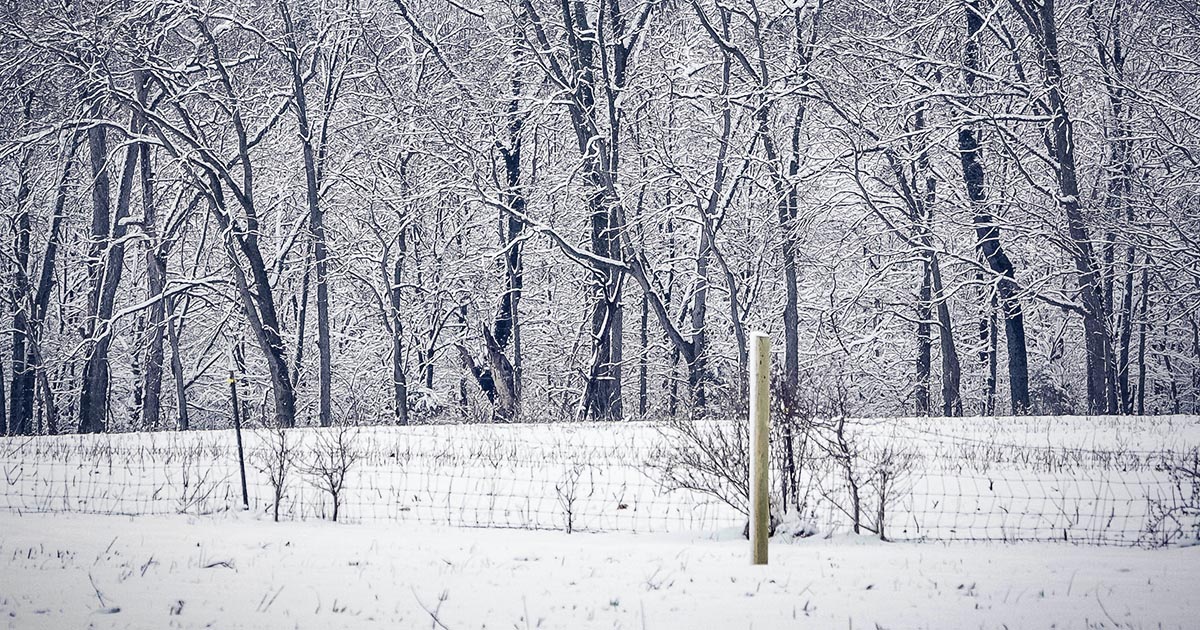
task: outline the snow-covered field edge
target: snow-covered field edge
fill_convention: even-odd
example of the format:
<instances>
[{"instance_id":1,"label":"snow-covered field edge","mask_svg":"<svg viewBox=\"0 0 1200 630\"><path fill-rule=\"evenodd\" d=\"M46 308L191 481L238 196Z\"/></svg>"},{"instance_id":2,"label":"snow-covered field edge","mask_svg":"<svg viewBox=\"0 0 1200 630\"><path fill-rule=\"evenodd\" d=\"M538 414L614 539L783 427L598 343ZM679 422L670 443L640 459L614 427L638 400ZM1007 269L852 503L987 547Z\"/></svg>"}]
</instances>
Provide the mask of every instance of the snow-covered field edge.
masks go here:
<instances>
[{"instance_id":1,"label":"snow-covered field edge","mask_svg":"<svg viewBox=\"0 0 1200 630\"><path fill-rule=\"evenodd\" d=\"M1200 441L1200 420L1192 416L1147 417L907 419L856 420L852 424L852 447L846 459L826 454L805 459L792 490L800 507L787 516L791 531L833 535L851 528L848 478L858 485L863 529L883 527L891 540L1065 541L1074 543L1154 546L1195 542L1200 520L1196 512L1197 482L1181 474ZM710 532L743 524L734 489L714 478L679 475L680 452L697 447L672 426L650 423L461 425L290 430L285 436L263 429L243 431L249 507L254 514L278 514L285 520L330 519L334 510L328 479L341 439L352 453L339 498L339 520L599 532ZM132 515L221 513L241 509L242 499L235 435L229 430L0 439L0 466L5 477L0 510ZM287 469L278 503L272 471ZM893 477L881 497L879 479L888 470ZM732 432L734 423L712 423L711 430Z\"/></svg>"}]
</instances>

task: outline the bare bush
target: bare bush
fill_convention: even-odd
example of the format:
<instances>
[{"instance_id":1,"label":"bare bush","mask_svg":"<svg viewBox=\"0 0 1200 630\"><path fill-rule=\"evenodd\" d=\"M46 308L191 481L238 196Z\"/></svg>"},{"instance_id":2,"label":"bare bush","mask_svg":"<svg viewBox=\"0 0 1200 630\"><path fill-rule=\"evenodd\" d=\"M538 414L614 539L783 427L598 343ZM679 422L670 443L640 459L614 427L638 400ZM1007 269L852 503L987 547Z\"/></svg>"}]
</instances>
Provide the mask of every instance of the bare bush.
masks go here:
<instances>
[{"instance_id":1,"label":"bare bush","mask_svg":"<svg viewBox=\"0 0 1200 630\"><path fill-rule=\"evenodd\" d=\"M890 444L881 448L876 457L872 474L872 480L877 495L876 530L880 539L887 541L886 526L887 513L908 491L908 479L915 467L918 457L917 453L909 447Z\"/></svg>"},{"instance_id":2,"label":"bare bush","mask_svg":"<svg viewBox=\"0 0 1200 630\"><path fill-rule=\"evenodd\" d=\"M215 480L211 479L213 471L210 467L204 465L199 457L185 457L180 458L179 467L180 476L177 481L171 480L180 487L176 510L181 514L192 512L196 514L206 514L213 511L210 506L213 496L222 485L226 479Z\"/></svg>"},{"instance_id":3,"label":"bare bush","mask_svg":"<svg viewBox=\"0 0 1200 630\"><path fill-rule=\"evenodd\" d=\"M829 461L829 453L819 448L816 418L821 410L844 408L844 388L828 387L813 375L806 377L814 385L801 391L789 391L779 373L774 373L771 382L771 464L777 484L771 489L769 531L772 536L782 522L802 522L809 518L810 496L815 486L815 470ZM658 460L648 463L657 470L669 488L690 490L716 498L745 515L749 514L749 429L745 404L726 410L727 422L706 420L675 420L668 425L665 435L668 446ZM795 530L796 535L811 535L814 530L806 525ZM743 535L748 536L748 523Z\"/></svg>"},{"instance_id":4,"label":"bare bush","mask_svg":"<svg viewBox=\"0 0 1200 630\"><path fill-rule=\"evenodd\" d=\"M582 483L586 465L578 462L570 464L564 472L560 481L554 485L559 505L563 511L565 532L569 534L575 530L576 503L579 499L590 497L595 491L595 487L590 477L590 472L586 483L589 489L587 495L581 495Z\"/></svg>"},{"instance_id":5,"label":"bare bush","mask_svg":"<svg viewBox=\"0 0 1200 630\"><path fill-rule=\"evenodd\" d=\"M1174 544L1200 544L1200 449L1194 447L1188 452L1181 455L1165 457L1158 468L1170 474L1171 481L1167 496L1150 497L1149 516L1141 542L1154 546L1166 546Z\"/></svg>"},{"instance_id":6,"label":"bare bush","mask_svg":"<svg viewBox=\"0 0 1200 630\"><path fill-rule=\"evenodd\" d=\"M874 533L874 529L864 523L862 517L862 491L866 474L862 471L861 452L858 442L846 429L846 419L843 415L832 421L832 427L824 444L824 449L839 466L849 499L849 505L844 505L830 496L831 502L849 517L853 532L857 534L866 529Z\"/></svg>"},{"instance_id":7,"label":"bare bush","mask_svg":"<svg viewBox=\"0 0 1200 630\"><path fill-rule=\"evenodd\" d=\"M786 387L779 374L773 374L771 387L772 441L775 446L771 451L778 474L781 512L803 518L808 507L812 485L809 480L814 452L813 433L817 406L816 401Z\"/></svg>"},{"instance_id":8,"label":"bare bush","mask_svg":"<svg viewBox=\"0 0 1200 630\"><path fill-rule=\"evenodd\" d=\"M337 522L346 481L349 472L361 457L360 451L354 445L358 432L357 428L342 425L330 429L317 432L313 448L302 470L309 476L310 483L330 496L332 503L332 521Z\"/></svg>"},{"instance_id":9,"label":"bare bush","mask_svg":"<svg viewBox=\"0 0 1200 630\"><path fill-rule=\"evenodd\" d=\"M749 434L746 420L740 417L730 422L674 420L664 429L667 447L647 464L661 476L665 485L672 490L689 490L715 498L744 514L749 514Z\"/></svg>"},{"instance_id":10,"label":"bare bush","mask_svg":"<svg viewBox=\"0 0 1200 630\"><path fill-rule=\"evenodd\" d=\"M286 495L291 471L295 468L297 455L295 445L291 443L288 431L281 427L259 430L266 448L257 453L254 463L257 469L267 477L273 493L273 520L278 523L282 500Z\"/></svg>"}]
</instances>

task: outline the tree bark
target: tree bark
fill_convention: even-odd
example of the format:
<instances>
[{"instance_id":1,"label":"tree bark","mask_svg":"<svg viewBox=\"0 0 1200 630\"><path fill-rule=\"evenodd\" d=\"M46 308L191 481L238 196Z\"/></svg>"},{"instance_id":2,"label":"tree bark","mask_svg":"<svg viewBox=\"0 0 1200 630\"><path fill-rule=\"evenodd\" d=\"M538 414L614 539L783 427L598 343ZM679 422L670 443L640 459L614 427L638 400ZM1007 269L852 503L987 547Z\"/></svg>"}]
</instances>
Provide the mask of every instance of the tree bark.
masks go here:
<instances>
[{"instance_id":1,"label":"tree bark","mask_svg":"<svg viewBox=\"0 0 1200 630\"><path fill-rule=\"evenodd\" d=\"M930 416L930 383L932 352L932 270L927 257L922 260L922 276L917 305L917 330L916 367L914 390L914 396L917 416Z\"/></svg>"},{"instance_id":2,"label":"tree bark","mask_svg":"<svg viewBox=\"0 0 1200 630\"><path fill-rule=\"evenodd\" d=\"M1148 270L1151 264L1151 257L1146 255L1146 266L1142 269L1141 286L1141 303L1139 315L1138 373L1137 388L1137 415L1145 415L1145 394L1147 373L1146 356L1146 345L1149 325L1148 316L1150 298L1149 289L1149 274Z\"/></svg>"},{"instance_id":3,"label":"tree bark","mask_svg":"<svg viewBox=\"0 0 1200 630\"><path fill-rule=\"evenodd\" d=\"M32 407L27 412L25 408L25 384L32 386L32 375L29 371L31 362L27 346L30 330L29 312L30 302L29 270L31 231L30 207L32 192L30 166L33 147L24 147L21 152L17 167L16 217L13 223L14 231L14 247L13 260L15 266L10 296L13 306L12 353L13 357L11 395L11 422L7 410L0 408L0 435L8 434L10 426L12 435L26 435L31 433ZM23 110L24 118L27 122L32 119L33 92L27 92L24 96ZM0 392L0 407L4 404Z\"/></svg>"},{"instance_id":4,"label":"tree bark","mask_svg":"<svg viewBox=\"0 0 1200 630\"><path fill-rule=\"evenodd\" d=\"M314 139L314 130L309 120L309 111L301 66L300 45L287 4L280 1L279 9L287 29L288 42L287 55L291 72L293 105L296 116L303 157L307 201L315 262L317 319L319 366L319 387L318 416L320 427L330 426L332 421L331 383L332 377L329 307L328 254L323 210L319 197L320 178L325 149L323 132Z\"/></svg>"},{"instance_id":5,"label":"tree bark","mask_svg":"<svg viewBox=\"0 0 1200 630\"><path fill-rule=\"evenodd\" d=\"M78 141L74 136L69 142L56 192L53 213L50 220L47 241L42 257L36 291L29 299L29 315L24 323L24 327L14 325L14 335L23 330L19 352L15 340L13 356L14 362L10 411L13 417L9 427L15 434L29 429L33 422L36 382L40 382L42 387L47 431L52 434L57 432L57 413L41 356L40 343L45 318L49 305L68 189Z\"/></svg>"},{"instance_id":6,"label":"tree bark","mask_svg":"<svg viewBox=\"0 0 1200 630\"><path fill-rule=\"evenodd\" d=\"M256 218L250 219L245 230L236 225L228 212L221 184L211 172L207 194L213 195L211 207L224 236L224 244L244 311L256 341L266 360L272 384L272 394L275 406L275 423L277 427L290 428L295 426L295 392L290 373L275 304L274 294L266 266L258 246ZM249 277L239 261L243 256L249 266ZM249 217L257 217L251 205L246 209ZM243 194L243 203L252 204L248 195Z\"/></svg>"},{"instance_id":7,"label":"tree bark","mask_svg":"<svg viewBox=\"0 0 1200 630\"><path fill-rule=\"evenodd\" d=\"M958 132L958 145L963 178L972 208L976 237L976 248L995 278L996 294L1004 320L1010 396L1010 409L1014 415L1022 415L1029 412L1030 403L1027 346L1022 307L1019 300L1014 268L1001 243L1001 232L996 220L988 208L983 160L978 131L973 125L963 123ZM979 32L984 25L979 0L968 0L966 7L967 38L964 44L964 79L969 93L973 90L979 66Z\"/></svg>"},{"instance_id":8,"label":"tree bark","mask_svg":"<svg viewBox=\"0 0 1200 630\"><path fill-rule=\"evenodd\" d=\"M943 405L942 414L946 417L957 417L962 415L963 408L960 391L961 377L961 365L953 335L952 323L947 300L944 290L940 268L937 258L930 251L930 258L933 283L933 293L937 302L936 308L938 319L940 354L942 362L942 393Z\"/></svg>"},{"instance_id":9,"label":"tree bark","mask_svg":"<svg viewBox=\"0 0 1200 630\"><path fill-rule=\"evenodd\" d=\"M152 301L148 314L149 341L145 358L142 415L143 429L156 430L161 424L161 398L163 367L166 305L165 301L167 250L169 246L159 232L157 208L153 194L150 147L143 143L139 149L141 190L144 213L143 227L149 240L145 257L147 273L147 292Z\"/></svg>"},{"instance_id":10,"label":"tree bark","mask_svg":"<svg viewBox=\"0 0 1200 630\"><path fill-rule=\"evenodd\" d=\"M397 236L398 249L397 258L392 264L388 294L390 311L388 315L391 323L389 327L392 345L392 358L393 408L394 421L397 425L404 426L409 424L408 401L408 385L404 362L404 347L403 343L404 321L402 314L402 276L407 252L405 232L407 228L402 225ZM388 279L386 266L384 272L385 279Z\"/></svg>"},{"instance_id":11,"label":"tree bark","mask_svg":"<svg viewBox=\"0 0 1200 630\"><path fill-rule=\"evenodd\" d=\"M186 431L190 429L190 420L188 411L186 391L187 386L180 351L179 328L176 323L176 302L174 298L169 298L169 306L167 314L167 331L171 352L171 360L170 364L174 383L177 406L177 421L179 430Z\"/></svg>"},{"instance_id":12,"label":"tree bark","mask_svg":"<svg viewBox=\"0 0 1200 630\"><path fill-rule=\"evenodd\" d=\"M84 434L106 431L109 400L110 373L108 356L112 338L111 320L115 304L116 293L124 268L125 239L128 229L126 219L129 215L133 183L140 143L130 143L126 150L118 191L116 214L110 218L110 186L107 171L107 143L104 127L94 127L88 131L93 180L92 194L93 204L91 256L91 285L85 329L85 356L79 413L79 431ZM144 103L147 89L144 72L135 72L135 81L139 102ZM141 114L136 111L131 115L130 130L135 136L141 132L143 123Z\"/></svg>"},{"instance_id":13,"label":"tree bark","mask_svg":"<svg viewBox=\"0 0 1200 630\"><path fill-rule=\"evenodd\" d=\"M632 49L645 23L646 10L635 24L628 24L617 0L610 0L592 25L589 21L588 6L583 0L564 0L561 4L564 46L552 43L538 12L530 0L522 0L521 5L540 45L546 50L566 50L562 57L551 55L547 68L552 78L569 92L567 108L578 145L589 218L591 253L612 260L620 260L623 251L619 240L625 228L617 188L622 109L617 96L625 87L627 67ZM624 273L618 266L593 267L591 323L592 353L579 406L580 414L603 422L623 419L622 393L623 321L622 293ZM613 43L612 47L598 45L597 32L603 30ZM599 107L597 100L597 90L606 96L607 107Z\"/></svg>"},{"instance_id":14,"label":"tree bark","mask_svg":"<svg viewBox=\"0 0 1200 630\"><path fill-rule=\"evenodd\" d=\"M1191 325L1192 333L1192 351L1193 357L1192 380L1192 414L1200 413L1200 325L1194 317L1190 317L1189 321Z\"/></svg>"},{"instance_id":15,"label":"tree bark","mask_svg":"<svg viewBox=\"0 0 1200 630\"><path fill-rule=\"evenodd\" d=\"M961 366L953 333L952 323L939 262L934 248L933 233L933 213L937 198L937 180L930 165L928 151L928 140L921 138L923 145L917 155L916 165L920 176L924 178L924 194L918 197L916 190L916 176L909 187L913 190L906 195L923 249L923 262L931 290L930 298L936 311L941 362L941 372L942 416L947 417L962 416L962 403L960 390ZM925 115L927 104L922 101L914 113L915 132L923 135L927 129ZM897 175L902 177L902 171L897 170Z\"/></svg>"},{"instance_id":16,"label":"tree bark","mask_svg":"<svg viewBox=\"0 0 1200 630\"><path fill-rule=\"evenodd\" d=\"M1078 181L1073 123L1067 107L1063 73L1060 61L1054 0L1010 0L1037 45L1051 117L1052 158L1057 166L1058 202L1066 217L1082 305L1080 309L1084 325L1089 413L1111 413L1115 402L1116 392L1111 372L1111 347L1102 287L1085 217L1082 211Z\"/></svg>"}]
</instances>

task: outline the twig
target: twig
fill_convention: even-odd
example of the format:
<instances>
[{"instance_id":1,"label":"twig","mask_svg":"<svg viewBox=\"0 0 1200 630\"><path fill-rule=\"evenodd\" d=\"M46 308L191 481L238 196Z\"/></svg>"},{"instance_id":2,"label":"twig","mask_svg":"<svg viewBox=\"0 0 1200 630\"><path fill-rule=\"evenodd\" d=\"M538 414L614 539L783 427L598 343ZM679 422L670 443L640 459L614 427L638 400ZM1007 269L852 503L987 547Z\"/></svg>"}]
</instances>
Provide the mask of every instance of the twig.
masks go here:
<instances>
[{"instance_id":1,"label":"twig","mask_svg":"<svg viewBox=\"0 0 1200 630\"><path fill-rule=\"evenodd\" d=\"M450 628L441 621L438 615L440 611L441 604L446 600L445 591L439 598L439 603L436 609L432 610L423 603L417 594L414 587L409 586L414 597L418 603L432 619L434 628L440 627L444 630L450 630Z\"/></svg>"}]
</instances>

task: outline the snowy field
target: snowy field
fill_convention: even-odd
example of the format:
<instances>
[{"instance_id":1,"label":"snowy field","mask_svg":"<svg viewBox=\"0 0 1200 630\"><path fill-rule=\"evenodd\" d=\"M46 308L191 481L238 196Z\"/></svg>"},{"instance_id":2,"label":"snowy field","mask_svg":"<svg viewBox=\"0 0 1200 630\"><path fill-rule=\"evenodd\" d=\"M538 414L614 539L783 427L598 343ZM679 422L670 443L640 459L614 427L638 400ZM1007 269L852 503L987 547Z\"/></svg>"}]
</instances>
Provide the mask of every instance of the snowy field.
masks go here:
<instances>
[{"instance_id":1,"label":"snowy field","mask_svg":"<svg viewBox=\"0 0 1200 630\"><path fill-rule=\"evenodd\" d=\"M690 443L673 428L649 424L598 424L430 426L288 431L288 472L276 524L270 462L280 443L274 431L247 431L244 436L250 510L242 511L235 436L229 431L43 437L0 440L0 618L8 628L550 628L1195 628L1200 617L1197 488L1171 471L1200 445L1200 422L1194 417L1074 418L859 420L847 429L853 457L845 461L810 448L801 476L805 514L790 516L814 536L773 538L769 567L749 567L748 545L739 535L745 516L719 497L730 492L679 488L668 473ZM875 524L880 460L888 452L906 454L884 506L890 543L848 532L846 471L861 482L864 524ZM337 445L340 435L355 454L341 496L340 523L330 522L332 501L313 472L319 454ZM713 424L706 428L736 439L731 425ZM1170 507L1174 521L1155 518ZM813 434L806 449L827 438Z\"/></svg>"},{"instance_id":2,"label":"snowy field","mask_svg":"<svg viewBox=\"0 0 1200 630\"><path fill-rule=\"evenodd\" d=\"M276 523L245 514L137 517L0 513L0 626L17 629L108 628L558 628L696 629L705 628L1195 628L1200 611L1195 585L1200 578L1200 548L1140 549L1037 543L884 543L865 537L810 538L772 546L770 566L749 567L747 543L728 530L711 535L658 534L589 534L428 526L409 523L350 525L316 521Z\"/></svg>"},{"instance_id":3,"label":"snowy field","mask_svg":"<svg viewBox=\"0 0 1200 630\"><path fill-rule=\"evenodd\" d=\"M884 519L889 537L900 540L1068 541L1072 543L1151 546L1194 540L1200 524L1195 513L1161 523L1162 510L1196 500L1196 489L1172 475L1169 468L1200 446L1200 421L1194 417L1147 417L858 420L847 430L853 453L844 463L813 445L829 441L816 434L809 440L799 482L804 512L797 517L825 536L848 530L847 468L861 484L863 521L877 518L880 457L888 449L905 457L889 488ZM666 473L690 444L671 428L646 423L594 424L458 425L360 428L345 436L356 457L347 473L338 516L343 521L632 533L707 532L743 524L744 515L719 497L737 494L718 478L708 490L679 487ZM0 511L141 515L221 513L242 506L234 432L206 431L0 439ZM288 432L289 466L278 508L284 520L329 519L333 503L311 473L314 454L335 444L335 430L298 429ZM276 434L269 431L244 432L250 509L256 515L273 514L275 503L269 475ZM728 432L729 424L711 427Z\"/></svg>"}]
</instances>

